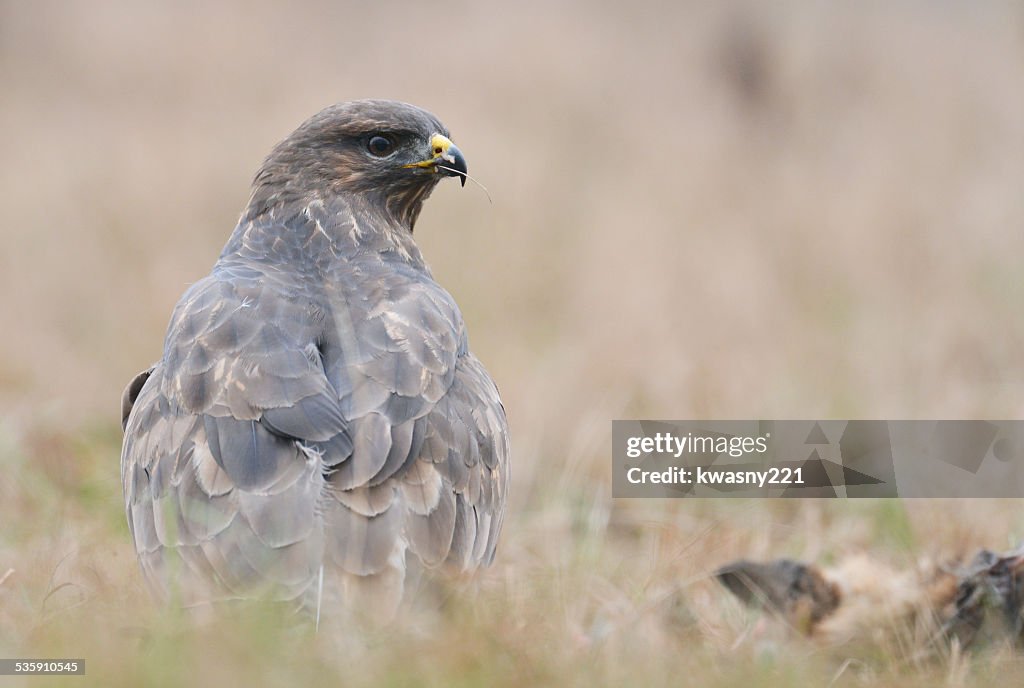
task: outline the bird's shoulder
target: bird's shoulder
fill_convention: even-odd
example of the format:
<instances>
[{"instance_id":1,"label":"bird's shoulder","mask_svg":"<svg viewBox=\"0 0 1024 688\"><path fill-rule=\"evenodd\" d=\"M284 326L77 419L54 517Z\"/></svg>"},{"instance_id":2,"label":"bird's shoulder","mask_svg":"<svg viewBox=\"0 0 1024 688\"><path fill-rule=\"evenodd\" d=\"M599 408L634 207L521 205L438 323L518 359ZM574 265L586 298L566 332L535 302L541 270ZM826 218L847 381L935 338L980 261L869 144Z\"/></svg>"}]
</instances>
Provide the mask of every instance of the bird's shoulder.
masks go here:
<instances>
[{"instance_id":1,"label":"bird's shoulder","mask_svg":"<svg viewBox=\"0 0 1024 688\"><path fill-rule=\"evenodd\" d=\"M297 293L289 293L278 284L255 276L227 276L215 272L190 286L176 306L167 331L162 360L162 387L166 396L189 412L210 412L242 419L258 418L262 409L274 408L326 390L322 367L315 346L322 321L314 302Z\"/></svg>"}]
</instances>

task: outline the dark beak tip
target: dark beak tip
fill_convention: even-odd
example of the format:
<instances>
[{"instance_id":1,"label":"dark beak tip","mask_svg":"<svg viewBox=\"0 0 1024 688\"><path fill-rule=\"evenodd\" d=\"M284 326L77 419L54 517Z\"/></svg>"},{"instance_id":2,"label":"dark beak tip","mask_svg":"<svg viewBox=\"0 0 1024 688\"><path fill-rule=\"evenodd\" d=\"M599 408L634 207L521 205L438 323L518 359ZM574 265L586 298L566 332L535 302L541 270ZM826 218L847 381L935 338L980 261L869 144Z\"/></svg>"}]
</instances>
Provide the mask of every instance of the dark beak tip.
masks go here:
<instances>
[{"instance_id":1,"label":"dark beak tip","mask_svg":"<svg viewBox=\"0 0 1024 688\"><path fill-rule=\"evenodd\" d=\"M465 159L460 150L453 145L447 151L449 155L442 159L437 161L438 171L449 177L459 177L461 185L464 187L467 179L468 167Z\"/></svg>"}]
</instances>

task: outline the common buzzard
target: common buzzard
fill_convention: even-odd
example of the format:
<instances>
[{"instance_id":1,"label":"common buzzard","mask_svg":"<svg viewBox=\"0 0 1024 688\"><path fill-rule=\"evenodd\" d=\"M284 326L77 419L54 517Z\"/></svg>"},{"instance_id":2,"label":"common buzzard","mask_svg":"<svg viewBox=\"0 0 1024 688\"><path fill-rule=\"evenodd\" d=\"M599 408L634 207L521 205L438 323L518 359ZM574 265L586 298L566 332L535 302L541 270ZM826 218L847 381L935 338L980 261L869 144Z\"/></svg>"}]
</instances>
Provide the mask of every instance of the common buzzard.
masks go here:
<instances>
[{"instance_id":1,"label":"common buzzard","mask_svg":"<svg viewBox=\"0 0 1024 688\"><path fill-rule=\"evenodd\" d=\"M144 574L157 592L189 604L216 599L267 596L320 610L321 601L364 602L373 614L388 615L401 597L407 565L471 570L492 560L503 519L509 476L507 420L494 383L468 346L464 322L455 301L433 278L413 238L413 229L425 199L444 176L466 177L466 162L441 123L426 111L400 102L368 100L332 105L311 118L272 150L255 177L250 201L211 273L188 289L173 312L159 363L130 382L122 401L124 436L121 464L127 518Z\"/></svg>"}]
</instances>

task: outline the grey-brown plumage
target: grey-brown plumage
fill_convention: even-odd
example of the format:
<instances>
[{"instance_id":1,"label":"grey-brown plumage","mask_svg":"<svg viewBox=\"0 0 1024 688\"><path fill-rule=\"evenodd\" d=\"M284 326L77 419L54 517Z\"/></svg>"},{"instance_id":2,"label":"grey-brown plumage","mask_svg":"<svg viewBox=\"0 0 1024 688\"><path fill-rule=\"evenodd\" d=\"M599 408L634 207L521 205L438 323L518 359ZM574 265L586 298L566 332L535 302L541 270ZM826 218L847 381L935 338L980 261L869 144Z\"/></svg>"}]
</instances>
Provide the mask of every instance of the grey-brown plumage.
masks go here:
<instances>
[{"instance_id":1,"label":"grey-brown plumage","mask_svg":"<svg viewBox=\"0 0 1024 688\"><path fill-rule=\"evenodd\" d=\"M363 597L392 609L400 597L408 553L425 566L470 570L492 560L503 517L509 473L508 425L494 383L468 347L464 321L452 297L434 281L411 234L423 202L441 177L466 175L465 161L434 116L410 105L387 101L360 101L333 106L314 116L272 151L256 176L249 204L210 275L191 286L173 312L161 360L127 386L122 406L125 434L121 462L127 517L143 571L158 592L178 594L184 602L263 595L319 606L321 599Z\"/></svg>"}]
</instances>

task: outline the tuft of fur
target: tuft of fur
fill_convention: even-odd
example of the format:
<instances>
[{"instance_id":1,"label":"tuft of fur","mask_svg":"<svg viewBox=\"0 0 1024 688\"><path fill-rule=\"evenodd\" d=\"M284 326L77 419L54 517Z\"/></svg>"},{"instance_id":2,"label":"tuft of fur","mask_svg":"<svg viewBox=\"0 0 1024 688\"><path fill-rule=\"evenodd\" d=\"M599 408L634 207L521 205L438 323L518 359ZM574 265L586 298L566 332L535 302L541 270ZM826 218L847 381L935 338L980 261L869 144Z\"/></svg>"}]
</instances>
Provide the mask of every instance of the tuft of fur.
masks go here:
<instances>
[{"instance_id":1,"label":"tuft of fur","mask_svg":"<svg viewBox=\"0 0 1024 688\"><path fill-rule=\"evenodd\" d=\"M715 571L715 578L746 605L769 613L797 632L827 644L880 641L884 636L907 631L927 647L955 643L962 648L982 646L997 642L1009 642L1018 647L1024 646L1024 548L1001 555L983 549L967 565L941 566L926 561L910 569L898 569L862 553L848 557L829 567L783 559L767 562L735 561Z\"/></svg>"}]
</instances>

